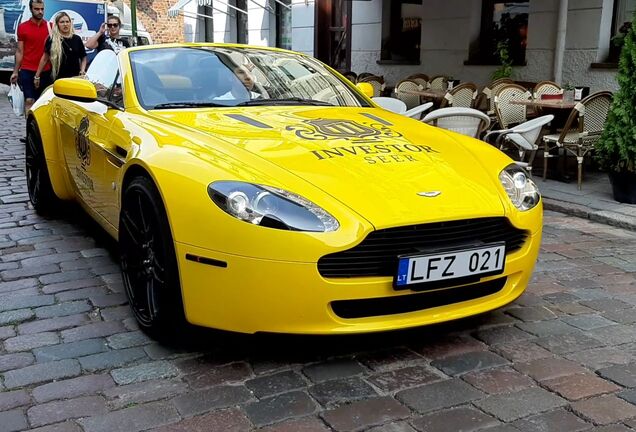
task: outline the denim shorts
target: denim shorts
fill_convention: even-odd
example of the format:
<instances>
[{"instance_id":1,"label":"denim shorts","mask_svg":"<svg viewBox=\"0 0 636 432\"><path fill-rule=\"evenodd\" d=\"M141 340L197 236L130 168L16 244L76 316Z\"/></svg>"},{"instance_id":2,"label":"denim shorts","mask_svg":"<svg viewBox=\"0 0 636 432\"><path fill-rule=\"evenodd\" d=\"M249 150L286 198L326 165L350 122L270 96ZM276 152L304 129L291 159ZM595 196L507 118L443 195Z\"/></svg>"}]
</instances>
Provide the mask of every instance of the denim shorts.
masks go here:
<instances>
[{"instance_id":1,"label":"denim shorts","mask_svg":"<svg viewBox=\"0 0 636 432\"><path fill-rule=\"evenodd\" d=\"M24 95L25 100L30 99L37 100L41 94L43 90L51 84L50 71L43 71L40 76L40 83L39 88L35 88L34 83L35 71L20 69L18 76L18 83Z\"/></svg>"}]
</instances>

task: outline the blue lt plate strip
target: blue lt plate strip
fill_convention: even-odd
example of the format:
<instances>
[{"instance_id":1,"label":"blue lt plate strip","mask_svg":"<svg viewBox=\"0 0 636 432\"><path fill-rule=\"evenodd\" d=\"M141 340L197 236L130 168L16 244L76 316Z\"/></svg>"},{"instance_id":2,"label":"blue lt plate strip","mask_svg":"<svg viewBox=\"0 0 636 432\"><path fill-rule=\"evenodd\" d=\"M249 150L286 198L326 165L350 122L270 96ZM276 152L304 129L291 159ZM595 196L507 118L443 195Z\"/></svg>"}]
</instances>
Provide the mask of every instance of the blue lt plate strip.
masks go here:
<instances>
[{"instance_id":1,"label":"blue lt plate strip","mask_svg":"<svg viewBox=\"0 0 636 432\"><path fill-rule=\"evenodd\" d=\"M399 262L397 274L396 285L399 286L406 285L407 283L407 279L409 264L409 259L401 259Z\"/></svg>"}]
</instances>

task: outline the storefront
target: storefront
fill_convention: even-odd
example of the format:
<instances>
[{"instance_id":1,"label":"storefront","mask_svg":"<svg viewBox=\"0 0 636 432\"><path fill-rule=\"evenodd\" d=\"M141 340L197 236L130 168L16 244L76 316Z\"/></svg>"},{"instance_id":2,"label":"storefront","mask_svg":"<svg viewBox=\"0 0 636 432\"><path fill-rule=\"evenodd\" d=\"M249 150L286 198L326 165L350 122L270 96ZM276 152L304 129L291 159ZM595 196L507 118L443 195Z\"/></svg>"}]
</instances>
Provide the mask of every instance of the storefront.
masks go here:
<instances>
[{"instance_id":1,"label":"storefront","mask_svg":"<svg viewBox=\"0 0 636 432\"><path fill-rule=\"evenodd\" d=\"M368 72L384 76L387 82L394 83L411 73L442 74L464 81L468 80L481 84L488 82L492 74L500 66L503 52L511 63L514 79L525 81L557 80L564 85L584 82L592 88L615 89L616 56L622 34L636 7L636 0L597 0L593 1L541 0L520 0L507 2L489 0L197 0L206 4L183 0L184 4L171 9L184 16L184 37L186 41L243 42L255 45L277 46L311 54L342 71Z\"/></svg>"}]
</instances>

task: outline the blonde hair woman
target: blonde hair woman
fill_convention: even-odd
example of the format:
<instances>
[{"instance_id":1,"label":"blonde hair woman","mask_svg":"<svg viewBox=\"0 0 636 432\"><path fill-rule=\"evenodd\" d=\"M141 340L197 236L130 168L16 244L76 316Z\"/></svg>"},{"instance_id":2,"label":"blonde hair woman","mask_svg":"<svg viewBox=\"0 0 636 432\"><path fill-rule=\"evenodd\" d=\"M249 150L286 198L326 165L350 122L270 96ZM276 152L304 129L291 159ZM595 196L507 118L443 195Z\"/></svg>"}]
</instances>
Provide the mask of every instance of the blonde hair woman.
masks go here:
<instances>
[{"instance_id":1,"label":"blonde hair woman","mask_svg":"<svg viewBox=\"0 0 636 432\"><path fill-rule=\"evenodd\" d=\"M41 72L50 61L52 68L51 75L53 80L64 78L73 77L84 74L87 62L86 51L81 38L74 34L72 21L69 15L65 12L59 12L55 18L55 25L52 27L51 32L45 43L45 48L35 75L34 82L35 88L39 87L39 77Z\"/></svg>"}]
</instances>

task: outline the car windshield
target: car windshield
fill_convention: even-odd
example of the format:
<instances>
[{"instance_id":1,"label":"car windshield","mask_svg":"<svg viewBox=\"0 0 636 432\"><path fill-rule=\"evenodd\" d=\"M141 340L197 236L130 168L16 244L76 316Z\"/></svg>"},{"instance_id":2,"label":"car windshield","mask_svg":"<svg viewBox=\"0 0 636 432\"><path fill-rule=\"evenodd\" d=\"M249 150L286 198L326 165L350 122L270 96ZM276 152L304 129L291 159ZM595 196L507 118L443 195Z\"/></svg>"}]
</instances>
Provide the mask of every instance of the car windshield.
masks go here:
<instances>
[{"instance_id":1,"label":"car windshield","mask_svg":"<svg viewBox=\"0 0 636 432\"><path fill-rule=\"evenodd\" d=\"M290 105L351 106L369 106L365 100L319 62L311 57L285 52L254 48L228 47L177 47L135 51L130 53L130 57L137 96L141 105L147 109L206 107Z\"/></svg>"}]
</instances>

